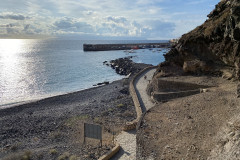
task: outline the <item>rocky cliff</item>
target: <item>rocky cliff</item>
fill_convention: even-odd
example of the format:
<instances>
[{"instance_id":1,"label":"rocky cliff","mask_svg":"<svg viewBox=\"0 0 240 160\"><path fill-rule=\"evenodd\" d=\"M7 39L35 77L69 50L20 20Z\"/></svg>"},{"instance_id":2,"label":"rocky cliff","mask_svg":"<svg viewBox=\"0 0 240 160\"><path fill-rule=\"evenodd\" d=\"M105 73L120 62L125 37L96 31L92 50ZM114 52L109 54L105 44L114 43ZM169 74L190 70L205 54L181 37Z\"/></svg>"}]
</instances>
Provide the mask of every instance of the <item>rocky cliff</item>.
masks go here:
<instances>
[{"instance_id":1,"label":"rocky cliff","mask_svg":"<svg viewBox=\"0 0 240 160\"><path fill-rule=\"evenodd\" d=\"M208 19L204 23L188 33L183 35L180 39L177 45L172 48L165 56L166 61L164 65L172 64L182 67L184 72L201 73L216 73L216 72L227 75L228 79L235 78L240 79L240 0L223 0L218 3L215 8L208 16ZM161 72L161 67L158 68L157 72Z\"/></svg>"}]
</instances>

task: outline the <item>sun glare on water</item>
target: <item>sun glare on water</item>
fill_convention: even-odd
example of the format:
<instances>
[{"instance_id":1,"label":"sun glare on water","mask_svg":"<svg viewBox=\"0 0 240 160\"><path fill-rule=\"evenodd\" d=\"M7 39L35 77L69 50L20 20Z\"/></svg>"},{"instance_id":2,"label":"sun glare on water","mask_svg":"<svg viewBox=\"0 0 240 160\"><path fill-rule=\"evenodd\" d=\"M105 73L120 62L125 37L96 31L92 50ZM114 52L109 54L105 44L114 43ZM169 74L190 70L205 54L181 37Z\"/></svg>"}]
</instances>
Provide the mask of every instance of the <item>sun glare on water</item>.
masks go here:
<instances>
[{"instance_id":1,"label":"sun glare on water","mask_svg":"<svg viewBox=\"0 0 240 160\"><path fill-rule=\"evenodd\" d=\"M5 40L0 40L0 53L1 69L5 70L9 72L15 71L14 70L15 66L18 65L18 57L23 47L24 43L24 41L19 39L7 39Z\"/></svg>"},{"instance_id":2,"label":"sun glare on water","mask_svg":"<svg viewBox=\"0 0 240 160\"><path fill-rule=\"evenodd\" d=\"M20 39L0 39L0 43L1 53L2 51L8 54L5 54L5 56L11 56L18 53L23 48L24 44L24 40Z\"/></svg>"},{"instance_id":3,"label":"sun glare on water","mask_svg":"<svg viewBox=\"0 0 240 160\"><path fill-rule=\"evenodd\" d=\"M19 95L20 95L27 91L22 82L24 77L27 73L28 68L26 67L26 63L22 55L22 52L23 54L25 48L27 47L26 40L18 39L0 39L0 90L0 101L4 101L4 96ZM17 89L15 88L23 88L21 89L15 90ZM3 93L4 90L4 95Z\"/></svg>"},{"instance_id":4,"label":"sun glare on water","mask_svg":"<svg viewBox=\"0 0 240 160\"><path fill-rule=\"evenodd\" d=\"M2 71L7 71L1 74L5 74L1 76L6 76L9 74L14 72L18 68L16 68L19 64L21 51L23 50L24 44L24 40L18 39L4 39L0 40L0 60L1 64L0 64Z\"/></svg>"}]
</instances>

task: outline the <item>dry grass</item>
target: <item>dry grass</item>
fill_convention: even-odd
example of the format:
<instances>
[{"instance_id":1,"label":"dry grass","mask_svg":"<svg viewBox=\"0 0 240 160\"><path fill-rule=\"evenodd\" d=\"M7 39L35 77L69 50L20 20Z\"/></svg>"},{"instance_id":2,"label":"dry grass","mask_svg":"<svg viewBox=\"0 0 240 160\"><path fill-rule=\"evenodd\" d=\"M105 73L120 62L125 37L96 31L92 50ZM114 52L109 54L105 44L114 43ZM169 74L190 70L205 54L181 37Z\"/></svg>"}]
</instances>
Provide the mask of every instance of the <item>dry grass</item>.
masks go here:
<instances>
[{"instance_id":1,"label":"dry grass","mask_svg":"<svg viewBox=\"0 0 240 160\"><path fill-rule=\"evenodd\" d=\"M69 157L69 160L77 160L79 158L75 155L73 155Z\"/></svg>"},{"instance_id":2,"label":"dry grass","mask_svg":"<svg viewBox=\"0 0 240 160\"><path fill-rule=\"evenodd\" d=\"M69 127L73 127L79 124L79 122L82 122L87 120L88 118L89 120L89 116L84 114L85 115L80 115L72 117L67 120L66 119L65 125Z\"/></svg>"},{"instance_id":3,"label":"dry grass","mask_svg":"<svg viewBox=\"0 0 240 160\"><path fill-rule=\"evenodd\" d=\"M57 130L58 131L54 131L49 134L49 138L54 139L61 139L63 136L61 132Z\"/></svg>"},{"instance_id":4,"label":"dry grass","mask_svg":"<svg viewBox=\"0 0 240 160\"><path fill-rule=\"evenodd\" d=\"M57 160L68 160L69 156L70 158L70 153L69 152L65 152L57 158L59 159Z\"/></svg>"},{"instance_id":5,"label":"dry grass","mask_svg":"<svg viewBox=\"0 0 240 160\"><path fill-rule=\"evenodd\" d=\"M118 108L122 108L126 106L123 104L118 104L117 106Z\"/></svg>"},{"instance_id":6,"label":"dry grass","mask_svg":"<svg viewBox=\"0 0 240 160\"><path fill-rule=\"evenodd\" d=\"M32 152L30 151L26 151L24 152L14 153L10 155L5 158L2 159L4 160L31 160L32 158Z\"/></svg>"},{"instance_id":7,"label":"dry grass","mask_svg":"<svg viewBox=\"0 0 240 160\"><path fill-rule=\"evenodd\" d=\"M56 149L50 149L49 152L49 154L54 155L56 155L58 153Z\"/></svg>"}]
</instances>

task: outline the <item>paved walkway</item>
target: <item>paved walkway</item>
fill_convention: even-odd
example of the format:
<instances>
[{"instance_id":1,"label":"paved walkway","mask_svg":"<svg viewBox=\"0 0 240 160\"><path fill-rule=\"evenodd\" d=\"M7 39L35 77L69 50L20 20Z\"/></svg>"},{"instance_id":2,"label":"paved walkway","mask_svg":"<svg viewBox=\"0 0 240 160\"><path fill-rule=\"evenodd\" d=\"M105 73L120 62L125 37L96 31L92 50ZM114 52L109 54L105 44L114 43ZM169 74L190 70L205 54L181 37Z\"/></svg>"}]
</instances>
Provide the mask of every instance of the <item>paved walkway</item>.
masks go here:
<instances>
[{"instance_id":1,"label":"paved walkway","mask_svg":"<svg viewBox=\"0 0 240 160\"><path fill-rule=\"evenodd\" d=\"M124 132L123 130L116 138L121 147L121 148L117 155L110 159L113 160L136 160L136 131L134 130L132 131ZM137 92L138 96L140 96L141 105L143 106L143 111L147 110L154 106L154 104L150 99L150 98L146 93L147 84L150 82L147 80L152 80L152 77L156 69L152 69L145 72L136 80L136 84L134 84ZM146 76L146 80L145 78L144 76Z\"/></svg>"},{"instance_id":2,"label":"paved walkway","mask_svg":"<svg viewBox=\"0 0 240 160\"><path fill-rule=\"evenodd\" d=\"M112 160L135 160L136 158L136 131L134 130L126 132L124 131L122 131L116 138L117 142L120 144L121 148L117 155L112 158Z\"/></svg>"},{"instance_id":3,"label":"paved walkway","mask_svg":"<svg viewBox=\"0 0 240 160\"><path fill-rule=\"evenodd\" d=\"M146 90L147 86L150 82L152 79L152 77L154 73L156 70L157 69L153 69L149 70L143 73L141 77L137 80L136 79L136 83L135 85L136 91L138 95L139 98L140 96L140 103L143 108L142 107L143 112L147 111L148 110L154 106L154 104L149 96L147 95Z\"/></svg>"}]
</instances>

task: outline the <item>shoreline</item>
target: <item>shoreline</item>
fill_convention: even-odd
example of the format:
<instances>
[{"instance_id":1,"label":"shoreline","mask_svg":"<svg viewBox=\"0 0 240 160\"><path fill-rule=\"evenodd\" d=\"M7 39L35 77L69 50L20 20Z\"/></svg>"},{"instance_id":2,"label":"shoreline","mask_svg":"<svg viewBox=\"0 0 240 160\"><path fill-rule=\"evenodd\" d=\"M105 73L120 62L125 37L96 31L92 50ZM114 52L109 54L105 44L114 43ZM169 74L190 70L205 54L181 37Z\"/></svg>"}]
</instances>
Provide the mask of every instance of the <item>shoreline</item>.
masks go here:
<instances>
[{"instance_id":1,"label":"shoreline","mask_svg":"<svg viewBox=\"0 0 240 160\"><path fill-rule=\"evenodd\" d=\"M108 84L98 85L95 86L95 84L91 86L92 87L87 88L74 91L64 92L57 94L58 93L54 94L55 93L51 94L48 94L41 96L37 98L37 97L32 99L28 99L20 101L13 101L8 103L2 104L0 104L0 110L2 110L6 109L20 106L31 103L37 103L35 102L40 101L42 100L56 97L61 96L67 95L69 94L73 94L79 92L81 92L87 90L93 89L107 85L108 85ZM109 81L109 84L116 82L116 81L120 81L125 79L127 77L125 77L111 81ZM100 81L99 83L101 83Z\"/></svg>"},{"instance_id":2,"label":"shoreline","mask_svg":"<svg viewBox=\"0 0 240 160\"><path fill-rule=\"evenodd\" d=\"M0 112L6 110L14 110L14 109L19 107L20 108L29 107L29 105L34 105L38 103L43 103L56 100L57 99L69 97L73 96L73 97L78 95L79 94L84 94L85 92L94 91L95 89L99 89L103 87L108 85L112 85L116 83L120 83L125 79L124 78L117 80L113 81L106 85L92 86L94 87L84 89L82 90L70 92L63 93L63 94L48 96L41 98L37 99L29 100L18 102L17 102L7 105L3 104L6 106L0 105ZM1 108L2 107L4 108Z\"/></svg>"}]
</instances>

